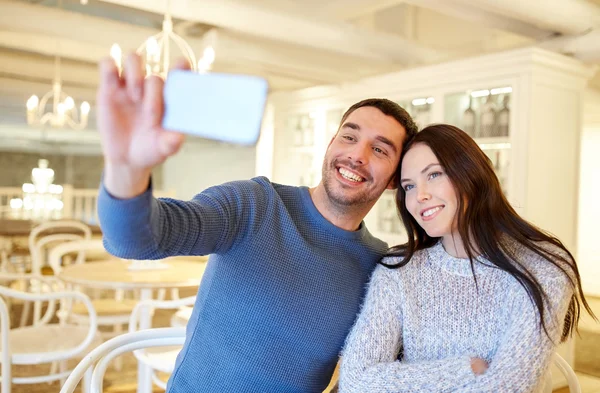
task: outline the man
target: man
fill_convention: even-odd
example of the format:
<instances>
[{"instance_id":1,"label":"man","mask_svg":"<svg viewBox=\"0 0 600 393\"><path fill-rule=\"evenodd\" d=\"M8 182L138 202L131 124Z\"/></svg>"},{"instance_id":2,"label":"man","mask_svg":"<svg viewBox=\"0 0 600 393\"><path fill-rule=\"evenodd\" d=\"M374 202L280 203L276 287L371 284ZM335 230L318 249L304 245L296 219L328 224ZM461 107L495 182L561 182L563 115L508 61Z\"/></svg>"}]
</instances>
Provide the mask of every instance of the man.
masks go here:
<instances>
[{"instance_id":1,"label":"man","mask_svg":"<svg viewBox=\"0 0 600 393\"><path fill-rule=\"evenodd\" d=\"M99 213L107 249L118 256L137 259L154 259L177 255L202 255L211 254L187 329L187 337L168 387L168 392L321 392L329 382L345 338L357 314L370 273L387 249L386 244L371 236L362 221L385 189L394 187L394 177L404 141L416 132L416 126L408 114L395 103L382 99L365 100L351 107L343 117L339 131L330 143L323 164L322 182L312 189L275 184L263 177L229 183L207 189L189 201L159 200L152 197L150 170L180 149L183 138L181 134L161 129L163 81L156 77L144 78L140 58L131 54L121 78L111 59L101 63L101 80L98 95L98 128L102 136L105 170L99 197Z\"/></svg>"}]
</instances>

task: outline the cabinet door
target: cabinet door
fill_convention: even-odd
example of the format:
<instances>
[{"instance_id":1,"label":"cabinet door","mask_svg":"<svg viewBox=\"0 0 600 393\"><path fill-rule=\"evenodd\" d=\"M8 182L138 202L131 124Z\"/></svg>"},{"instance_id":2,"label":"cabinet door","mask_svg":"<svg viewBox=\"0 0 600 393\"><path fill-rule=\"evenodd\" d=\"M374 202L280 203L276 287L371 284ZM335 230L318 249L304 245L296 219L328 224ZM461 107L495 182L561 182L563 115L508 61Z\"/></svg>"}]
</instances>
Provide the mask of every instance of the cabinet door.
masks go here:
<instances>
[{"instance_id":1,"label":"cabinet door","mask_svg":"<svg viewBox=\"0 0 600 393\"><path fill-rule=\"evenodd\" d=\"M460 128L475 140L490 160L498 178L506 195L511 194L508 189L511 152L510 103L512 88L508 86L494 88L464 91L445 95L444 100L444 121Z\"/></svg>"}]
</instances>

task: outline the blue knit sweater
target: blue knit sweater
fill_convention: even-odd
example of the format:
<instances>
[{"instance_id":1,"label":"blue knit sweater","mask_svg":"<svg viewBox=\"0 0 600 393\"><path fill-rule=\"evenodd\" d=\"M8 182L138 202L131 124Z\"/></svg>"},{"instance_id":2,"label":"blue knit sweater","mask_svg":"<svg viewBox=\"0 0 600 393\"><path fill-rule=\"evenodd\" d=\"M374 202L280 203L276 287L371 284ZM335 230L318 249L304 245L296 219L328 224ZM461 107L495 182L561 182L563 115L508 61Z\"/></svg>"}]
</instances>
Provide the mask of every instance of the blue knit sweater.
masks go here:
<instances>
[{"instance_id":1,"label":"blue knit sweater","mask_svg":"<svg viewBox=\"0 0 600 393\"><path fill-rule=\"evenodd\" d=\"M239 181L209 188L189 201L153 198L150 191L130 200L117 200L101 186L98 204L99 215L106 249L117 256L135 259L155 259L178 255L211 255L201 283L193 313L187 328L187 337L168 387L170 393L190 392L223 393L321 392L329 382L346 336L357 314L369 276L386 249L386 244L374 238L363 223L358 231L346 231L331 224L318 212L311 199L308 189L274 184L264 177Z\"/></svg>"}]
</instances>

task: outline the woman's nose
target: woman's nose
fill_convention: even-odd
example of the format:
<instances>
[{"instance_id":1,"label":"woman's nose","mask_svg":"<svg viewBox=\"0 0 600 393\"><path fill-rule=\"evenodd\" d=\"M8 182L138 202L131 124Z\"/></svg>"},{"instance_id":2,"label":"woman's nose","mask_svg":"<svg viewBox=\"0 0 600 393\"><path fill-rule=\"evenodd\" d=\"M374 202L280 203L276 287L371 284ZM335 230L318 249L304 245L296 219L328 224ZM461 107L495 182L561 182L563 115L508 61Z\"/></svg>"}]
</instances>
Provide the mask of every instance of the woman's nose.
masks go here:
<instances>
[{"instance_id":1,"label":"woman's nose","mask_svg":"<svg viewBox=\"0 0 600 393\"><path fill-rule=\"evenodd\" d=\"M419 187L418 190L417 198L420 203L425 202L431 199L431 196L427 189L423 187Z\"/></svg>"}]
</instances>

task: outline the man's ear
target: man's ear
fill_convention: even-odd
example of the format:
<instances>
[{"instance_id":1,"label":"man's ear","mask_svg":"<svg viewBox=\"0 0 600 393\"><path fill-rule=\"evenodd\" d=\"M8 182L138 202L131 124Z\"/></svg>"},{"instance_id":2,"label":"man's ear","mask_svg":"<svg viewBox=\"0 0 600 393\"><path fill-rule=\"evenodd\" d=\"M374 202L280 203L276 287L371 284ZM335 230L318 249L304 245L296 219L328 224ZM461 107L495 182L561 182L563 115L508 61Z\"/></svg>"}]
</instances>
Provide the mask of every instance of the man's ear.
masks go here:
<instances>
[{"instance_id":1,"label":"man's ear","mask_svg":"<svg viewBox=\"0 0 600 393\"><path fill-rule=\"evenodd\" d=\"M396 176L394 175L391 179L386 188L386 189L393 190L397 189L398 186L396 180Z\"/></svg>"}]
</instances>

